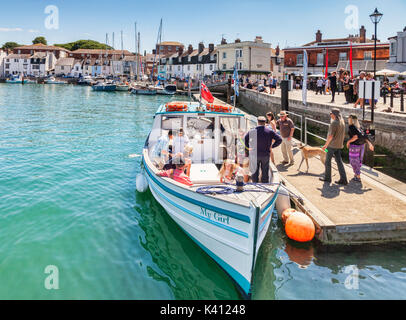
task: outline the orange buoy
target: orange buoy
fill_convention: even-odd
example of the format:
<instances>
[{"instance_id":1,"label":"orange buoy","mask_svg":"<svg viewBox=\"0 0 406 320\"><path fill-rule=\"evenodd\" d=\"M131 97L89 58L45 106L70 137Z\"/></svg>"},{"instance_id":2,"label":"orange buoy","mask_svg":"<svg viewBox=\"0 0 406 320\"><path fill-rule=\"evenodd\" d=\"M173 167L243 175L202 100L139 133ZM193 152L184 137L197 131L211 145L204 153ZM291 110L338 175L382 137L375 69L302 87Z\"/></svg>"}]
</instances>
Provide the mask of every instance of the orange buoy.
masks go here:
<instances>
[{"instance_id":1,"label":"orange buoy","mask_svg":"<svg viewBox=\"0 0 406 320\"><path fill-rule=\"evenodd\" d=\"M288 237L293 240L301 242L305 242L310 241L314 238L315 232L315 227L313 222L306 214L299 212L295 212L290 214L286 221L285 230Z\"/></svg>"},{"instance_id":2,"label":"orange buoy","mask_svg":"<svg viewBox=\"0 0 406 320\"><path fill-rule=\"evenodd\" d=\"M293 213L297 211L293 208L288 208L286 209L282 212L282 220L283 224L285 224L287 219L288 219L288 217Z\"/></svg>"}]
</instances>

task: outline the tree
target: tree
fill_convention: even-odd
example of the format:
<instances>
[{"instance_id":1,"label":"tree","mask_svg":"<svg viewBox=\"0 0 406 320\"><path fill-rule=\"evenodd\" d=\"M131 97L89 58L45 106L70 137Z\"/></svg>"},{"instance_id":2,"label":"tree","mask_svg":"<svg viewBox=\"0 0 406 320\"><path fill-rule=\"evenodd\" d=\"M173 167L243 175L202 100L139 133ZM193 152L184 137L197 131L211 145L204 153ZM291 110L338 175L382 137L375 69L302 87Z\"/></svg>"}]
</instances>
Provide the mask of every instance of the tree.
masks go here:
<instances>
[{"instance_id":1,"label":"tree","mask_svg":"<svg viewBox=\"0 0 406 320\"><path fill-rule=\"evenodd\" d=\"M32 44L37 44L41 43L45 45L47 45L47 41L46 41L45 37L41 36L40 37L36 37L32 42L34 43Z\"/></svg>"},{"instance_id":2,"label":"tree","mask_svg":"<svg viewBox=\"0 0 406 320\"><path fill-rule=\"evenodd\" d=\"M74 42L63 44L54 44L54 46L61 47L71 51L74 51L80 49L100 49L104 50L108 49L109 50L114 49L111 47L96 41L90 40L79 40Z\"/></svg>"},{"instance_id":3,"label":"tree","mask_svg":"<svg viewBox=\"0 0 406 320\"><path fill-rule=\"evenodd\" d=\"M8 50L12 50L17 47L20 46L20 45L15 42L6 42L2 47L3 50L10 49Z\"/></svg>"}]
</instances>

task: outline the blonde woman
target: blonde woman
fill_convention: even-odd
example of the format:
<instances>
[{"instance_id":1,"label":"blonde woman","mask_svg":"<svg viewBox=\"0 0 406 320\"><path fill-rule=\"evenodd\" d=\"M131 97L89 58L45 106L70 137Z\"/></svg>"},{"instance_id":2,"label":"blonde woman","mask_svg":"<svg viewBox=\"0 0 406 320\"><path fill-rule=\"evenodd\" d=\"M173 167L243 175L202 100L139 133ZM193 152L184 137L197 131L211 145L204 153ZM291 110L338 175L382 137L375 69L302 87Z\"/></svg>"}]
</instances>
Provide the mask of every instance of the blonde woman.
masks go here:
<instances>
[{"instance_id":1,"label":"blonde woman","mask_svg":"<svg viewBox=\"0 0 406 320\"><path fill-rule=\"evenodd\" d=\"M348 119L349 129L348 133L350 138L347 143L347 147L349 150L349 155L350 163L353 169L355 177L352 179L356 182L361 182L361 178L360 178L362 163L363 158L365 149L365 143L367 143L370 150L373 151L374 147L367 137L362 133L360 129L360 125L356 115L350 115Z\"/></svg>"}]
</instances>

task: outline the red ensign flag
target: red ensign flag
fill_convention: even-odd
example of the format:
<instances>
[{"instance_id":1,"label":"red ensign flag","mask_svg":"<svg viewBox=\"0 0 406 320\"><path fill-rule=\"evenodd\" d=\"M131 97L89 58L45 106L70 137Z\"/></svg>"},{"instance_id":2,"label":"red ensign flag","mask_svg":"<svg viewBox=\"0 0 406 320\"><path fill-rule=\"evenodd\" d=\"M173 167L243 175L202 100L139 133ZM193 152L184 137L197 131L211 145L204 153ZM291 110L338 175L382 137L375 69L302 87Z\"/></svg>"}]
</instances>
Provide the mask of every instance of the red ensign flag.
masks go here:
<instances>
[{"instance_id":1,"label":"red ensign flag","mask_svg":"<svg viewBox=\"0 0 406 320\"><path fill-rule=\"evenodd\" d=\"M214 98L209 90L206 85L202 82L201 85L201 95L203 99L210 103L212 103L214 102Z\"/></svg>"}]
</instances>

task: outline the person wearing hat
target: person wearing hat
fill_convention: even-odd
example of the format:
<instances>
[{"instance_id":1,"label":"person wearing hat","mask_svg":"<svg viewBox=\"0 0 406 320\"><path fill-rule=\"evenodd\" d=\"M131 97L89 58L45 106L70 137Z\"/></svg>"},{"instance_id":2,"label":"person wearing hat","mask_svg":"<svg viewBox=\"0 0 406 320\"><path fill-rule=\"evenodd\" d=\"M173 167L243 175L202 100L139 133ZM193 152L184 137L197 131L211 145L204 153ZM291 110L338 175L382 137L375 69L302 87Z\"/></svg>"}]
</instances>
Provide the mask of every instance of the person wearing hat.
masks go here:
<instances>
[{"instance_id":1,"label":"person wearing hat","mask_svg":"<svg viewBox=\"0 0 406 320\"><path fill-rule=\"evenodd\" d=\"M368 139L368 137L361 132L360 124L356 115L351 114L348 119L349 129L348 133L350 138L347 143L347 147L349 150L349 160L354 172L354 177L352 180L356 182L361 182L361 176L360 178L362 164L365 148L365 143L367 143L370 150L373 151L374 147Z\"/></svg>"},{"instance_id":2,"label":"person wearing hat","mask_svg":"<svg viewBox=\"0 0 406 320\"><path fill-rule=\"evenodd\" d=\"M282 144L281 144L283 159L282 164L286 164L290 163L290 165L294 165L294 159L292 149L292 139L294 132L295 128L294 124L292 120L288 118L288 115L286 111L281 111L277 116L281 118L277 122L280 132L282 139Z\"/></svg>"},{"instance_id":3,"label":"person wearing hat","mask_svg":"<svg viewBox=\"0 0 406 320\"><path fill-rule=\"evenodd\" d=\"M340 180L336 181L337 184L344 185L348 184L347 178L344 166L342 159L341 152L344 146L345 130L345 124L339 109L333 108L330 113L331 121L328 132L327 140L325 144L322 148L323 150L327 149L327 153L325 163L325 172L324 177L320 177L320 180L326 182L331 182L331 162L333 157L335 158L340 176Z\"/></svg>"},{"instance_id":4,"label":"person wearing hat","mask_svg":"<svg viewBox=\"0 0 406 320\"><path fill-rule=\"evenodd\" d=\"M278 134L268 127L266 125L266 118L261 115L258 119L258 126L255 128L250 130L245 136L246 157L248 155L250 162L250 172L253 172L252 181L256 184L259 180L259 171L261 170L262 174L261 183L269 183L269 165L271 149L278 147L282 142L282 138Z\"/></svg>"}]
</instances>

